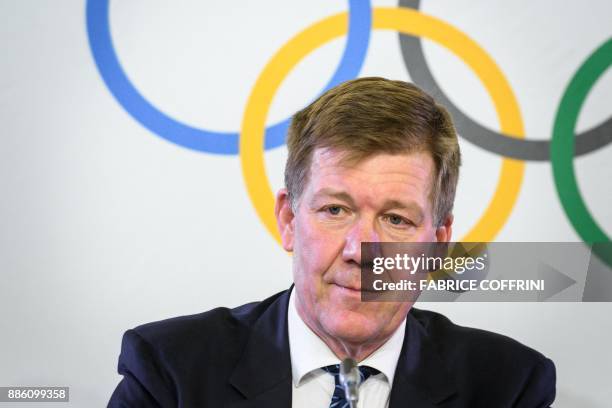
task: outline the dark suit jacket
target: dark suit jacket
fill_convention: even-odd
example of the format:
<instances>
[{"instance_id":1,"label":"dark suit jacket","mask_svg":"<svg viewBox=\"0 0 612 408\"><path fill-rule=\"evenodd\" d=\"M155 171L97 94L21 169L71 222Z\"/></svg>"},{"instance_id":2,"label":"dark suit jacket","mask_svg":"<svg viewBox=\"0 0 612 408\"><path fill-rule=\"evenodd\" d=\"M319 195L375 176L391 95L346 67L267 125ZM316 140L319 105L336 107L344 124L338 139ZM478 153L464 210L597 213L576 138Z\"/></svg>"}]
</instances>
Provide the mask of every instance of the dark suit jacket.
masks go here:
<instances>
[{"instance_id":1,"label":"dark suit jacket","mask_svg":"<svg viewBox=\"0 0 612 408\"><path fill-rule=\"evenodd\" d=\"M292 378L288 340L287 317L289 293L289 289L261 302L247 304L234 309L219 308L197 315L181 317L143 325L124 334L118 370L124 377L111 397L108 407L178 407L245 408L249 407L290 408L292 401ZM413 308L407 316L406 333L390 396L390 408L455 407L486 408L509 407L548 407L555 397L555 368L553 362L539 353L505 336L455 325L442 315Z\"/></svg>"}]
</instances>

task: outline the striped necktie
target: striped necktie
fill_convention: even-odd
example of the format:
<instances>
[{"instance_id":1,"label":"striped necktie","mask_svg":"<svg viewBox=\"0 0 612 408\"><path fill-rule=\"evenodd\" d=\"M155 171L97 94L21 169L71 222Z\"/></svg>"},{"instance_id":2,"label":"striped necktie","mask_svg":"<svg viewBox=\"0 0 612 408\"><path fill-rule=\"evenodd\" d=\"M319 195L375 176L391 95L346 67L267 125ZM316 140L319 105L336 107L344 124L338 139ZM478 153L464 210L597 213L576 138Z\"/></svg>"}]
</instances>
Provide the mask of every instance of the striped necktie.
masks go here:
<instances>
[{"instance_id":1,"label":"striped necktie","mask_svg":"<svg viewBox=\"0 0 612 408\"><path fill-rule=\"evenodd\" d=\"M323 367L322 369L334 376L334 380L335 384L334 391L330 404L329 408L349 408L349 403L346 398L344 390L339 380L339 364ZM375 375L379 373L379 371L371 367L365 366L358 366L359 370L361 379L360 384L366 381L371 375Z\"/></svg>"}]
</instances>

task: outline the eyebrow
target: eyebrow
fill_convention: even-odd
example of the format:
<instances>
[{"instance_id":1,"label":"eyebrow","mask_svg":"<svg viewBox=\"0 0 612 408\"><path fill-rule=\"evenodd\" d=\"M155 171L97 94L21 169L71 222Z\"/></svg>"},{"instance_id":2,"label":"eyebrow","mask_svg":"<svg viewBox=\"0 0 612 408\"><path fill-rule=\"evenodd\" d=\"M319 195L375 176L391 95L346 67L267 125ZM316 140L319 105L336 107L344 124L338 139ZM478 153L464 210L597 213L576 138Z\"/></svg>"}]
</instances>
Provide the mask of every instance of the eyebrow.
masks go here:
<instances>
[{"instance_id":1,"label":"eyebrow","mask_svg":"<svg viewBox=\"0 0 612 408\"><path fill-rule=\"evenodd\" d=\"M326 197L335 198L345 202L352 206L356 205L353 199L348 193L342 191L329 188L323 188L313 195L311 202L312 204L318 199L322 197Z\"/></svg>"},{"instance_id":2,"label":"eyebrow","mask_svg":"<svg viewBox=\"0 0 612 408\"><path fill-rule=\"evenodd\" d=\"M423 221L424 217L423 209L417 204L413 202L406 203L402 201L392 199L385 201L382 207L385 211L393 209L398 209L410 211L418 219L414 221L419 224ZM355 203L352 197L347 193L343 191L330 188L323 188L313 195L311 202L311 205L315 203L319 198L325 197L334 198L346 202L351 206L355 206Z\"/></svg>"}]
</instances>

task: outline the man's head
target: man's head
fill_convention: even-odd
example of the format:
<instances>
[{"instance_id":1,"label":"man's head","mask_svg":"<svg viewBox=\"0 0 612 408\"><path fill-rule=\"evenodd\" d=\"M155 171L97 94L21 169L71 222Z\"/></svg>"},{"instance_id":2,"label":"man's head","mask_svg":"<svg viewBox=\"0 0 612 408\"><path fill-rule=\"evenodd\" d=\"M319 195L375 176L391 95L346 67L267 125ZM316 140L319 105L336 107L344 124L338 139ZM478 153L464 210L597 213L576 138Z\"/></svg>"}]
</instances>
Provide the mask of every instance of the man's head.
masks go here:
<instances>
[{"instance_id":1,"label":"man's head","mask_svg":"<svg viewBox=\"0 0 612 408\"><path fill-rule=\"evenodd\" d=\"M289 152L285 173L286 188L277 194L276 213L284 248L294 252L293 269L298 311L307 325L328 343L338 339L344 346L359 347L374 344L389 336L401 322L411 306L407 303L360 302L360 284L361 242L384 241L449 241L451 236L452 210L459 169L460 157L457 137L448 113L429 96L412 84L378 78L364 78L347 82L329 91L294 116L289 132L287 144Z\"/></svg>"}]
</instances>

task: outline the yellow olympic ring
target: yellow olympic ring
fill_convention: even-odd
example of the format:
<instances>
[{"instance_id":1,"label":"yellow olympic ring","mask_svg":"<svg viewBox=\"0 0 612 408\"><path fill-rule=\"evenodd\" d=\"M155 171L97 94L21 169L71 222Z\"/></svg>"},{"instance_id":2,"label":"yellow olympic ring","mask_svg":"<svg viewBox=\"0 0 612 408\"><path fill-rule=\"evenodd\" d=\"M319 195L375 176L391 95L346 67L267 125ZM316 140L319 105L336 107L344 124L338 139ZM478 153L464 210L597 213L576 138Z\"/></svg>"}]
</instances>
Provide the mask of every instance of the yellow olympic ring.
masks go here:
<instances>
[{"instance_id":1,"label":"yellow olympic ring","mask_svg":"<svg viewBox=\"0 0 612 408\"><path fill-rule=\"evenodd\" d=\"M323 44L346 33L348 29L348 13L340 13L315 23L291 39L271 59L259 76L248 99L242 123L239 145L239 152L243 175L248 193L257 213L272 236L280 243L274 214L274 195L269 185L264 162L264 139L265 123L270 105L277 89L288 74L301 59ZM524 128L516 99L505 77L490 56L469 37L441 20L410 9L398 8L374 8L371 28L395 30L405 34L423 36L444 46L461 58L479 77L494 102L502 132L517 138L524 138ZM524 173L524 162L506 158L502 162L500 177L493 197L484 213L475 225L460 241L485 242L492 241L507 220L517 199Z\"/></svg>"}]
</instances>

